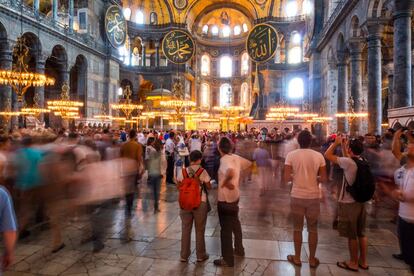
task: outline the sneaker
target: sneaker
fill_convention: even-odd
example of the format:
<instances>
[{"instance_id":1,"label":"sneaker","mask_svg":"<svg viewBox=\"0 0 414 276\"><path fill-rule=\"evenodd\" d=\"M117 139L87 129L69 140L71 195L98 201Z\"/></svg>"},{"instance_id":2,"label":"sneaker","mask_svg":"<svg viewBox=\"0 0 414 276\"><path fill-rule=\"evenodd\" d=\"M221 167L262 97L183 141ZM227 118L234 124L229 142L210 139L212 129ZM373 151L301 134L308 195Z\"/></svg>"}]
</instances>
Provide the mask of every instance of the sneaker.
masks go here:
<instances>
[{"instance_id":1,"label":"sneaker","mask_svg":"<svg viewBox=\"0 0 414 276\"><path fill-rule=\"evenodd\" d=\"M225 261L223 260L225 259L217 259L213 261L214 265L224 267L232 267L235 265L230 265Z\"/></svg>"},{"instance_id":2,"label":"sneaker","mask_svg":"<svg viewBox=\"0 0 414 276\"><path fill-rule=\"evenodd\" d=\"M180 261L184 263L188 262L188 259L184 258L181 258Z\"/></svg>"},{"instance_id":3,"label":"sneaker","mask_svg":"<svg viewBox=\"0 0 414 276\"><path fill-rule=\"evenodd\" d=\"M402 254L392 254L393 258L397 259L398 260L404 260L404 258Z\"/></svg>"},{"instance_id":4,"label":"sneaker","mask_svg":"<svg viewBox=\"0 0 414 276\"><path fill-rule=\"evenodd\" d=\"M202 258L198 258L197 261L198 262L203 262L209 259L209 255L207 254Z\"/></svg>"},{"instance_id":5,"label":"sneaker","mask_svg":"<svg viewBox=\"0 0 414 276\"><path fill-rule=\"evenodd\" d=\"M240 257L245 257L245 253L244 250L234 250L234 255Z\"/></svg>"}]
</instances>

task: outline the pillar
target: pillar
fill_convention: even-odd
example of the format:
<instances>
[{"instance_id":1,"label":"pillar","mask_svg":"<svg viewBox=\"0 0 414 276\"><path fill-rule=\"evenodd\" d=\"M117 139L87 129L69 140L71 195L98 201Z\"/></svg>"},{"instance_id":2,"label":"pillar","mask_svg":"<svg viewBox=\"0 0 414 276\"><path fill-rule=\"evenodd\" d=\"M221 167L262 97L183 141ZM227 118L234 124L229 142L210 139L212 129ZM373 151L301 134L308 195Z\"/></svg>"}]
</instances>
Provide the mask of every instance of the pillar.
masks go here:
<instances>
[{"instance_id":1,"label":"pillar","mask_svg":"<svg viewBox=\"0 0 414 276\"><path fill-rule=\"evenodd\" d=\"M389 74L388 75L388 109L394 108L393 107L393 93L394 79L394 75L395 74L391 73Z\"/></svg>"},{"instance_id":2,"label":"pillar","mask_svg":"<svg viewBox=\"0 0 414 276\"><path fill-rule=\"evenodd\" d=\"M40 86L35 88L35 94L39 95L38 96L38 106L44 108L45 106L45 88L44 86ZM42 74L46 73L45 72L45 59L41 59L36 61L36 72ZM42 113L39 117L39 119L42 123L44 121L44 117Z\"/></svg>"},{"instance_id":3,"label":"pillar","mask_svg":"<svg viewBox=\"0 0 414 276\"><path fill-rule=\"evenodd\" d=\"M73 19L74 15L74 0L69 0L69 33L72 34L73 32L73 27L74 23Z\"/></svg>"},{"instance_id":4,"label":"pillar","mask_svg":"<svg viewBox=\"0 0 414 276\"><path fill-rule=\"evenodd\" d=\"M374 134L381 134L382 129L381 125L382 121L382 69L381 46L381 25L368 26L368 36L367 40L368 44L368 115L368 132Z\"/></svg>"},{"instance_id":5,"label":"pillar","mask_svg":"<svg viewBox=\"0 0 414 276\"><path fill-rule=\"evenodd\" d=\"M13 92L10 86L2 85L0 87L0 110L3 111L8 110L12 110L12 94ZM12 52L9 48L8 43L9 42L5 41L0 44L4 44L4 45L0 51L0 68L4 70L10 70L12 67ZM9 128L11 122L7 122L4 117L0 117L1 122L1 126L5 128Z\"/></svg>"},{"instance_id":6,"label":"pillar","mask_svg":"<svg viewBox=\"0 0 414 276\"><path fill-rule=\"evenodd\" d=\"M158 67L160 66L160 54L159 50L160 46L160 44L157 40L157 42L155 42L155 47L156 51L155 58L155 66Z\"/></svg>"},{"instance_id":7,"label":"pillar","mask_svg":"<svg viewBox=\"0 0 414 276\"><path fill-rule=\"evenodd\" d=\"M288 57L289 53L290 41L290 34L286 34L285 37L285 50L284 48L285 54L285 64L288 64L289 63L289 59Z\"/></svg>"},{"instance_id":8,"label":"pillar","mask_svg":"<svg viewBox=\"0 0 414 276\"><path fill-rule=\"evenodd\" d=\"M146 42L142 42L142 54L141 52L142 57L141 62L142 60L142 66L145 67L146 65Z\"/></svg>"},{"instance_id":9,"label":"pillar","mask_svg":"<svg viewBox=\"0 0 414 276\"><path fill-rule=\"evenodd\" d=\"M345 53L339 51L338 56L338 61L337 65L338 75L338 113L342 113L347 111L347 76L347 66L345 58ZM337 125L338 123L338 131L343 133L347 132L347 122L345 118L338 118Z\"/></svg>"},{"instance_id":10,"label":"pillar","mask_svg":"<svg viewBox=\"0 0 414 276\"><path fill-rule=\"evenodd\" d=\"M395 4L394 19L394 76L393 99L394 108L410 106L412 105L411 74L411 20L411 12L410 7L411 1L403 0L394 0Z\"/></svg>"},{"instance_id":11,"label":"pillar","mask_svg":"<svg viewBox=\"0 0 414 276\"><path fill-rule=\"evenodd\" d=\"M39 14L40 2L39 0L34 0L33 2L33 6L34 12L36 16L36 18Z\"/></svg>"},{"instance_id":12,"label":"pillar","mask_svg":"<svg viewBox=\"0 0 414 276\"><path fill-rule=\"evenodd\" d=\"M361 72L362 56L361 58L362 52L362 46L359 41L355 41L350 43L350 56L351 92L354 101L354 105L353 107L355 112L361 112L361 103L363 99L362 92L362 77ZM352 134L359 134L361 123L360 119L356 118L352 122L351 130Z\"/></svg>"},{"instance_id":13,"label":"pillar","mask_svg":"<svg viewBox=\"0 0 414 276\"><path fill-rule=\"evenodd\" d=\"M329 61L328 64L327 80L327 84L326 88L327 90L325 94L326 98L326 114L333 116L338 112L338 75L336 63ZM329 125L329 133L334 133L338 130L336 121L332 121Z\"/></svg>"},{"instance_id":14,"label":"pillar","mask_svg":"<svg viewBox=\"0 0 414 276\"><path fill-rule=\"evenodd\" d=\"M56 24L58 17L58 0L53 0L52 5L52 14L53 22L55 22Z\"/></svg>"}]
</instances>

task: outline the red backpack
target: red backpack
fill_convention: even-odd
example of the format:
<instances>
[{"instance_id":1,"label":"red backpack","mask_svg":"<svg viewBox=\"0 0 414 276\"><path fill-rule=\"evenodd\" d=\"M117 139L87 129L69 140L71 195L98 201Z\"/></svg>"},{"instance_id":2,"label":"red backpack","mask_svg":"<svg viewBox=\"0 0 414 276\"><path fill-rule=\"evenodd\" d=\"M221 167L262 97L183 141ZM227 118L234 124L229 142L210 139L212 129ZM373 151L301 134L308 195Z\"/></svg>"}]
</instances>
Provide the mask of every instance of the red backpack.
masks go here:
<instances>
[{"instance_id":1,"label":"red backpack","mask_svg":"<svg viewBox=\"0 0 414 276\"><path fill-rule=\"evenodd\" d=\"M181 209L191 211L198 208L201 203L201 196L202 190L200 187L200 181L199 177L200 177L204 170L203 168L199 168L191 178L188 174L186 168L183 168L182 171L183 175L183 179L179 188L179 203Z\"/></svg>"}]
</instances>

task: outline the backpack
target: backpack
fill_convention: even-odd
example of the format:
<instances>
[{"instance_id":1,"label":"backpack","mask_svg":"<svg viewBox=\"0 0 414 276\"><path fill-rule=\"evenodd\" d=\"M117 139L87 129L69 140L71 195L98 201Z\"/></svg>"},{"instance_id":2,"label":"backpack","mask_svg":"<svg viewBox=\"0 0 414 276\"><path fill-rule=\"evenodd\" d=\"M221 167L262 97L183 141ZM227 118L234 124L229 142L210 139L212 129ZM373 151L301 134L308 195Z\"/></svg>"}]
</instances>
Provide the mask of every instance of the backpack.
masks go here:
<instances>
[{"instance_id":1,"label":"backpack","mask_svg":"<svg viewBox=\"0 0 414 276\"><path fill-rule=\"evenodd\" d=\"M180 208L184 210L191 211L198 208L201 203L201 195L202 191L200 188L200 183L199 176L203 173L204 169L200 167L191 178L188 174L186 168L183 168L182 171L184 179L179 187L179 200Z\"/></svg>"},{"instance_id":2,"label":"backpack","mask_svg":"<svg viewBox=\"0 0 414 276\"><path fill-rule=\"evenodd\" d=\"M375 180L368 163L365 159L353 158L351 159L356 163L357 167L357 171L355 181L352 186L348 184L347 180L344 175L344 177L346 184L346 191L351 194L354 200L358 202L363 203L371 200L375 192Z\"/></svg>"}]
</instances>

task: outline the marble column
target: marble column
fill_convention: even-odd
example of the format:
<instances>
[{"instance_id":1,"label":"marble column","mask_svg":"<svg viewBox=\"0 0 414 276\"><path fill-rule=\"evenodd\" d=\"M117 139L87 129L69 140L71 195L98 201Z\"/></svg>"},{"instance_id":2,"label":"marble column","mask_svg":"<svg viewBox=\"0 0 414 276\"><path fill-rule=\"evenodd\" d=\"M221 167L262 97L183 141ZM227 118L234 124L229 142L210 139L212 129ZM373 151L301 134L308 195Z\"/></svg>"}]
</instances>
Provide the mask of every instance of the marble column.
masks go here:
<instances>
[{"instance_id":1,"label":"marble column","mask_svg":"<svg viewBox=\"0 0 414 276\"><path fill-rule=\"evenodd\" d=\"M338 106L337 108L339 113L347 112L347 102L348 96L347 89L348 91L347 85L348 81L347 70L347 66L345 58L345 53L339 52L338 55L337 72L338 70ZM338 131L343 133L347 132L347 128L348 124L345 118L338 118L337 124L338 126Z\"/></svg>"},{"instance_id":2,"label":"marble column","mask_svg":"<svg viewBox=\"0 0 414 276\"><path fill-rule=\"evenodd\" d=\"M34 0L33 3L33 7L35 15L37 16L39 15L40 1L38 0Z\"/></svg>"},{"instance_id":3,"label":"marble column","mask_svg":"<svg viewBox=\"0 0 414 276\"><path fill-rule=\"evenodd\" d=\"M74 17L74 0L69 0L69 8L68 6L69 12L69 33L71 34L73 33Z\"/></svg>"},{"instance_id":4,"label":"marble column","mask_svg":"<svg viewBox=\"0 0 414 276\"><path fill-rule=\"evenodd\" d=\"M362 92L362 75L361 71L362 57L362 44L358 41L349 43L350 49L350 56L351 92L354 101L354 105L353 107L355 112L361 112L361 103L363 99ZM359 133L361 126L361 122L359 119L355 119L352 121L351 132L353 134L361 134Z\"/></svg>"},{"instance_id":5,"label":"marble column","mask_svg":"<svg viewBox=\"0 0 414 276\"><path fill-rule=\"evenodd\" d=\"M285 50L284 48L285 56L285 64L288 64L289 63L289 59L288 57L289 53L290 39L290 34L286 34L285 37Z\"/></svg>"},{"instance_id":6,"label":"marble column","mask_svg":"<svg viewBox=\"0 0 414 276\"><path fill-rule=\"evenodd\" d=\"M142 66L145 67L146 65L146 42L143 42L142 45L142 51L141 56L142 56L141 60L142 62Z\"/></svg>"},{"instance_id":7,"label":"marble column","mask_svg":"<svg viewBox=\"0 0 414 276\"><path fill-rule=\"evenodd\" d=\"M58 0L53 0L52 5L52 17L54 22L56 23L58 19Z\"/></svg>"},{"instance_id":8,"label":"marble column","mask_svg":"<svg viewBox=\"0 0 414 276\"><path fill-rule=\"evenodd\" d=\"M156 51L155 58L155 66L158 67L160 66L160 51L159 53L160 44L159 42L155 42L155 47Z\"/></svg>"},{"instance_id":9,"label":"marble column","mask_svg":"<svg viewBox=\"0 0 414 276\"><path fill-rule=\"evenodd\" d=\"M393 93L394 79L394 75L393 73L388 75L388 109L394 108L393 107Z\"/></svg>"},{"instance_id":10,"label":"marble column","mask_svg":"<svg viewBox=\"0 0 414 276\"><path fill-rule=\"evenodd\" d=\"M394 108L410 106L412 105L411 74L412 66L411 57L411 1L405 0L394 0L395 5L394 18L394 72L393 102Z\"/></svg>"},{"instance_id":11,"label":"marble column","mask_svg":"<svg viewBox=\"0 0 414 276\"><path fill-rule=\"evenodd\" d=\"M368 45L368 115L368 132L374 134L381 134L382 129L381 125L382 121L382 67L381 44L381 36L382 26L377 24L373 26L368 26L368 35L367 39Z\"/></svg>"},{"instance_id":12,"label":"marble column","mask_svg":"<svg viewBox=\"0 0 414 276\"><path fill-rule=\"evenodd\" d=\"M0 87L0 109L1 111L8 110L12 110L12 94L13 92L10 86L2 85ZM12 51L9 49L8 42L5 41L0 43L4 45L0 51L0 69L8 70L12 69ZM2 117L0 117L1 126L5 128L9 128L11 122L6 120Z\"/></svg>"},{"instance_id":13,"label":"marble column","mask_svg":"<svg viewBox=\"0 0 414 276\"><path fill-rule=\"evenodd\" d=\"M45 107L45 88L44 86L40 86L35 88L35 94L39 95L38 96L38 103L39 107ZM41 74L45 74L45 59L41 59L36 61L36 72ZM42 113L39 117L39 119L42 123L44 121L44 117Z\"/></svg>"}]
</instances>

